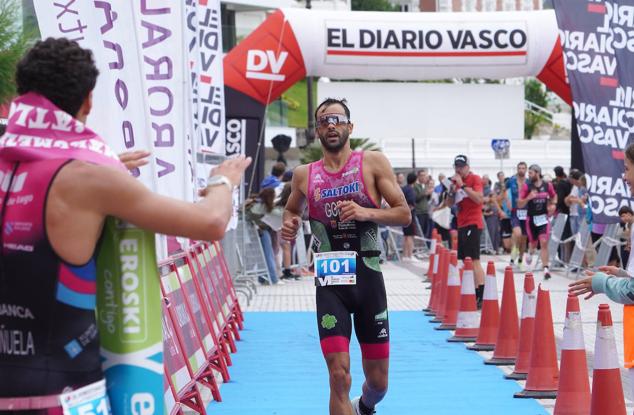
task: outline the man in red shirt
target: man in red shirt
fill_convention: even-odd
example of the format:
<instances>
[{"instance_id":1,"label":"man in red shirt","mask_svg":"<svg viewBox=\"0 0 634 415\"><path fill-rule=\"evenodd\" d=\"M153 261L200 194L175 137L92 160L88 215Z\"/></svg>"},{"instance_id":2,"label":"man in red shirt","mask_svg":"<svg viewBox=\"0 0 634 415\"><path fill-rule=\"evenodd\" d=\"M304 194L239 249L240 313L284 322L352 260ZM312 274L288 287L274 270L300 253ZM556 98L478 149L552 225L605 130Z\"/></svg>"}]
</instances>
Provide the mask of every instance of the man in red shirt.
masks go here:
<instances>
[{"instance_id":1,"label":"man in red shirt","mask_svg":"<svg viewBox=\"0 0 634 415\"><path fill-rule=\"evenodd\" d=\"M484 272L480 260L480 238L483 227L483 189L481 177L471 172L467 156L463 155L457 155L454 160L455 174L452 178L452 189L449 204L455 203L458 208L457 215L458 237L458 258L463 260L469 256L473 261L474 274L478 309L481 306L484 288Z\"/></svg>"}]
</instances>

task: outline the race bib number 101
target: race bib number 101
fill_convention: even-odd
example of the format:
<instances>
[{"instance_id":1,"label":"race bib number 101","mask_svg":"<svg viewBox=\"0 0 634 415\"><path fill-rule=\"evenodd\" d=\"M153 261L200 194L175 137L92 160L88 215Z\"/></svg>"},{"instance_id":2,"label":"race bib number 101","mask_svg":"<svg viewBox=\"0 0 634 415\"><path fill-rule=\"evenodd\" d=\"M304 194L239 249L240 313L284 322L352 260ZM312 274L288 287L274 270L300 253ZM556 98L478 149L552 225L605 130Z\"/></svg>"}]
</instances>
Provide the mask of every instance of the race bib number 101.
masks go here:
<instances>
[{"instance_id":1,"label":"race bib number 101","mask_svg":"<svg viewBox=\"0 0 634 415\"><path fill-rule=\"evenodd\" d=\"M315 253L315 280L317 286L340 285L356 285L356 252L352 251L332 251L332 252Z\"/></svg>"}]
</instances>

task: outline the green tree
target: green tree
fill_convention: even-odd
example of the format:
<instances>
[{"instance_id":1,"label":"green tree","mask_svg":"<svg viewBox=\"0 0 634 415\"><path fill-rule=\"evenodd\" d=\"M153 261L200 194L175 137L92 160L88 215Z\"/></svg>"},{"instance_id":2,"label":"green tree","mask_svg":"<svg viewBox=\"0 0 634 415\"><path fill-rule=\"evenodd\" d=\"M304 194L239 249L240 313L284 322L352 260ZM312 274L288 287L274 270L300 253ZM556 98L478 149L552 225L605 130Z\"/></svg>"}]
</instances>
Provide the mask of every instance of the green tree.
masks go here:
<instances>
[{"instance_id":1,"label":"green tree","mask_svg":"<svg viewBox=\"0 0 634 415\"><path fill-rule=\"evenodd\" d=\"M4 0L0 2L0 104L5 102L15 95L15 84L14 77L16 64L31 44L34 37L33 31L23 31L18 23L21 18L20 9L17 0Z\"/></svg>"},{"instance_id":2,"label":"green tree","mask_svg":"<svg viewBox=\"0 0 634 415\"><path fill-rule=\"evenodd\" d=\"M351 9L354 11L400 11L397 7L391 4L386 0L352 0Z\"/></svg>"},{"instance_id":3,"label":"green tree","mask_svg":"<svg viewBox=\"0 0 634 415\"><path fill-rule=\"evenodd\" d=\"M525 100L537 105L543 108L547 108L548 104L548 97L546 88L542 83L534 79L528 79L525 83ZM545 115L531 111L525 109L525 120L524 133L525 139L531 139L539 126L549 121L549 120Z\"/></svg>"},{"instance_id":4,"label":"green tree","mask_svg":"<svg viewBox=\"0 0 634 415\"><path fill-rule=\"evenodd\" d=\"M301 156L300 160L302 164L310 163L320 159L323 157L321 144L316 138L316 141L310 145L304 148L301 152ZM375 151L380 150L378 146L370 141L368 138L350 138L350 145L353 150L360 150Z\"/></svg>"}]
</instances>

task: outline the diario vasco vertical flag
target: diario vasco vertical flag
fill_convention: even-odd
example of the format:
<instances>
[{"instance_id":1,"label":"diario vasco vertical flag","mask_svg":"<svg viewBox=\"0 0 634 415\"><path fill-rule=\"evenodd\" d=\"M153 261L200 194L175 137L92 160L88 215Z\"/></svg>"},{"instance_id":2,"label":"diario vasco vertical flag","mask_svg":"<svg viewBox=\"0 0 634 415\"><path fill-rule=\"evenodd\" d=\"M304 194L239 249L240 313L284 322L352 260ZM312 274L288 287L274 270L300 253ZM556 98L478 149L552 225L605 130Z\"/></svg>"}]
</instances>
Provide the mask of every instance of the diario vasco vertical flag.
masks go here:
<instances>
[{"instance_id":1,"label":"diario vasco vertical flag","mask_svg":"<svg viewBox=\"0 0 634 415\"><path fill-rule=\"evenodd\" d=\"M584 166L594 220L598 223L612 223L618 221L618 209L624 205L632 205L630 192L622 177L624 150L634 136L634 0L620 1L585 1L555 0L554 3L569 81L571 86L574 113L583 154Z\"/></svg>"}]
</instances>

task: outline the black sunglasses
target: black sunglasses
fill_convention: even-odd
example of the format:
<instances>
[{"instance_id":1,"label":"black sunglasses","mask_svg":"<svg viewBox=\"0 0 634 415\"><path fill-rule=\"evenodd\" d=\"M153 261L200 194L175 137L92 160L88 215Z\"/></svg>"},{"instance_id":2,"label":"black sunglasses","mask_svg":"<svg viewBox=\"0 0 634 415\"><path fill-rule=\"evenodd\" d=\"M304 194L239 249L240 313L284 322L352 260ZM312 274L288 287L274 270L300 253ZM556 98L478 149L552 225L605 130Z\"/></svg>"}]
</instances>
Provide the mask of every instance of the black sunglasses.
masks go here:
<instances>
[{"instance_id":1,"label":"black sunglasses","mask_svg":"<svg viewBox=\"0 0 634 415\"><path fill-rule=\"evenodd\" d=\"M340 114L328 114L320 116L317 120L318 127L328 127L329 124L334 124L335 126L350 123L350 121L346 115Z\"/></svg>"}]
</instances>

